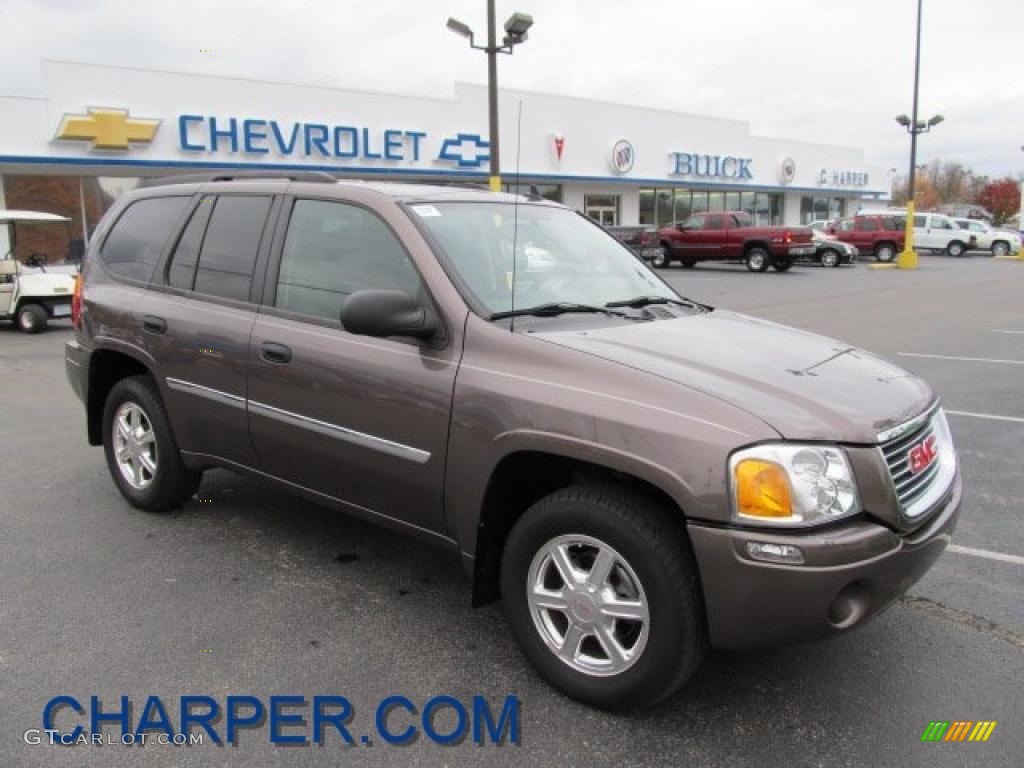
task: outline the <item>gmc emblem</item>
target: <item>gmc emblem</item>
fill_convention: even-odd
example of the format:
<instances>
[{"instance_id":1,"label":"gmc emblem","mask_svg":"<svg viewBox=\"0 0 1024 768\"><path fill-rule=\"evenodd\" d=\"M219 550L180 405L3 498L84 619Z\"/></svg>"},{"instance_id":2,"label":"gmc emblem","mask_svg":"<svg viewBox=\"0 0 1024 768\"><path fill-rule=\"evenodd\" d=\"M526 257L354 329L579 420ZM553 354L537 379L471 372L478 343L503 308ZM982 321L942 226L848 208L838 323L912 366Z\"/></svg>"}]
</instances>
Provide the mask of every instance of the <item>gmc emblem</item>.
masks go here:
<instances>
[{"instance_id":1,"label":"gmc emblem","mask_svg":"<svg viewBox=\"0 0 1024 768\"><path fill-rule=\"evenodd\" d=\"M931 435L919 444L912 447L908 452L908 463L911 474L915 475L926 469L930 465L937 455L936 442L935 436Z\"/></svg>"}]
</instances>

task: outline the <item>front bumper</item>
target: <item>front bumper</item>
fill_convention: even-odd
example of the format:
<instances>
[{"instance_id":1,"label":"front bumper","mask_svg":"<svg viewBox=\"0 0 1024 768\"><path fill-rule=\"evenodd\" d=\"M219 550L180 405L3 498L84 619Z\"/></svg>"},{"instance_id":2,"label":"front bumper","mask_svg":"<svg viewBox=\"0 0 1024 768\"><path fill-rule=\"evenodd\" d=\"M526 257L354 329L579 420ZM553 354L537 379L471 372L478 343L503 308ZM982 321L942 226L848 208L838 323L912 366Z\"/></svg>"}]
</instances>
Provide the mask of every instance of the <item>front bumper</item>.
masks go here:
<instances>
[{"instance_id":1,"label":"front bumper","mask_svg":"<svg viewBox=\"0 0 1024 768\"><path fill-rule=\"evenodd\" d=\"M710 641L713 647L735 650L838 636L860 626L904 594L929 569L950 542L957 520L963 494L959 472L947 494L922 527L905 536L866 518L816 532L759 531L713 527L690 522L687 529L697 558L704 593ZM799 566L753 561L745 549L748 541L788 544L801 548L806 561Z\"/></svg>"}]
</instances>

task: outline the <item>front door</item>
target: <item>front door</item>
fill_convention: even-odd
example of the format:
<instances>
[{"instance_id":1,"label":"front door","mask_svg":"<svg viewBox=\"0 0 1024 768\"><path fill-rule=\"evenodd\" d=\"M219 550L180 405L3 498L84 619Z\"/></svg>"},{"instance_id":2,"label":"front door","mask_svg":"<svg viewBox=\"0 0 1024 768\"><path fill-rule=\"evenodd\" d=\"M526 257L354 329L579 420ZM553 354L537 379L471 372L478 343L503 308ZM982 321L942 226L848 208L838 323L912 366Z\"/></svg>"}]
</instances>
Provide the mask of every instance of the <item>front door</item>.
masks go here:
<instances>
[{"instance_id":1,"label":"front door","mask_svg":"<svg viewBox=\"0 0 1024 768\"><path fill-rule=\"evenodd\" d=\"M340 309L347 296L364 289L398 289L432 304L419 274L398 237L382 219L364 207L334 200L295 199L278 259L271 259L265 303L255 323L251 341L248 403L250 434L265 472L369 512L434 532L442 527L443 474L453 388L459 353L458 345L353 335L340 327Z\"/></svg>"}]
</instances>

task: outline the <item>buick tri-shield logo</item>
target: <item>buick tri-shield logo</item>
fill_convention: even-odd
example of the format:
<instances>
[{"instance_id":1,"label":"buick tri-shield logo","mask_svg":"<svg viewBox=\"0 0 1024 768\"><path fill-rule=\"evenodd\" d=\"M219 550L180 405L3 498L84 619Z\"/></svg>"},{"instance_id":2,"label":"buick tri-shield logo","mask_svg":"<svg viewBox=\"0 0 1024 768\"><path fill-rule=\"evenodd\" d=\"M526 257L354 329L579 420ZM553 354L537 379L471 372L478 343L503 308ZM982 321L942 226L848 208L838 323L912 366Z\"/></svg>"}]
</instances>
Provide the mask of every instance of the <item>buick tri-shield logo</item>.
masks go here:
<instances>
[{"instance_id":1,"label":"buick tri-shield logo","mask_svg":"<svg viewBox=\"0 0 1024 768\"><path fill-rule=\"evenodd\" d=\"M633 168L635 157L635 151L632 144L628 141L624 139L620 139L613 145L611 153L611 166L617 173L624 174L629 172Z\"/></svg>"}]
</instances>

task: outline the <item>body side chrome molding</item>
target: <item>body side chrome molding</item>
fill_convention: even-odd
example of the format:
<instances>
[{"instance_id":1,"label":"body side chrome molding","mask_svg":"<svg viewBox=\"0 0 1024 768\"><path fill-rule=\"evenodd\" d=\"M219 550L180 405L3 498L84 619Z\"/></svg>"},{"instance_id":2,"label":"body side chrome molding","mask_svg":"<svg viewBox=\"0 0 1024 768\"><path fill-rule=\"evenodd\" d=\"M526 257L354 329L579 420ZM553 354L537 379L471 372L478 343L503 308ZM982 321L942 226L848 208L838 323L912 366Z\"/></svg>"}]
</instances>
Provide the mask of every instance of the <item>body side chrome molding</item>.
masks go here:
<instances>
[{"instance_id":1,"label":"body side chrome molding","mask_svg":"<svg viewBox=\"0 0 1024 768\"><path fill-rule=\"evenodd\" d=\"M234 407L245 408L260 415L298 427L312 430L318 433L419 464L426 464L432 456L430 452L334 424L278 408L264 403L248 400L244 397L176 378L166 377L166 383L172 390L207 398L219 403Z\"/></svg>"},{"instance_id":2,"label":"body side chrome molding","mask_svg":"<svg viewBox=\"0 0 1024 768\"><path fill-rule=\"evenodd\" d=\"M244 409L246 401L244 397L176 378L166 377L165 380L169 388L176 391L206 398L222 404Z\"/></svg>"},{"instance_id":3,"label":"body side chrome molding","mask_svg":"<svg viewBox=\"0 0 1024 768\"><path fill-rule=\"evenodd\" d=\"M249 400L248 409L263 416L283 422L297 427L309 429L323 435L341 440L419 464L426 464L432 456L430 452L306 416L281 409L262 403Z\"/></svg>"}]
</instances>

